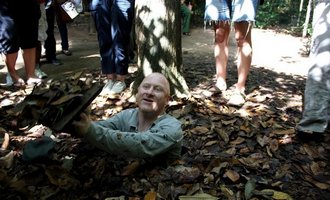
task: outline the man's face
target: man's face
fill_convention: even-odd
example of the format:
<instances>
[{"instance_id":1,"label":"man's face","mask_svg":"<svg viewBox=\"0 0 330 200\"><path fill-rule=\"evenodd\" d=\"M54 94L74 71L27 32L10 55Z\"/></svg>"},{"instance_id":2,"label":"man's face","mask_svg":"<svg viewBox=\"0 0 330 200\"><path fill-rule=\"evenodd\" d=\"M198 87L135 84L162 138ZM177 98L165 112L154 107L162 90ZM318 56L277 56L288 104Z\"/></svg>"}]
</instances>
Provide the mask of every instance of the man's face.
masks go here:
<instances>
[{"instance_id":1,"label":"man's face","mask_svg":"<svg viewBox=\"0 0 330 200\"><path fill-rule=\"evenodd\" d=\"M136 96L137 104L139 107L140 111L145 112L155 113L155 115L159 115L159 114L163 113L164 110L169 100L169 85L166 79L163 75L159 74L155 73L157 74L152 74L148 76L143 80L138 89L138 92Z\"/></svg>"}]
</instances>

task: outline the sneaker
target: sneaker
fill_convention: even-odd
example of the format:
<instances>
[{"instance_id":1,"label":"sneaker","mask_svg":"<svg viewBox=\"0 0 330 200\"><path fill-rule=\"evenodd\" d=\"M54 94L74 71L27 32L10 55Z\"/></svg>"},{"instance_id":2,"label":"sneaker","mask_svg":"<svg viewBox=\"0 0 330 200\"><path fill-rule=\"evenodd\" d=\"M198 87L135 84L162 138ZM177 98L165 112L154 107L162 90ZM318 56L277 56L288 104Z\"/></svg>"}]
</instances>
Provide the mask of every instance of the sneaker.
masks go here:
<instances>
[{"instance_id":1,"label":"sneaker","mask_svg":"<svg viewBox=\"0 0 330 200\"><path fill-rule=\"evenodd\" d=\"M7 86L11 86L20 87L20 88L25 86L25 84L24 80L20 78L15 82L13 80L9 73L7 73L6 78L6 84Z\"/></svg>"},{"instance_id":2,"label":"sneaker","mask_svg":"<svg viewBox=\"0 0 330 200\"><path fill-rule=\"evenodd\" d=\"M35 70L35 76L41 79L44 79L48 77L49 76L38 67L36 67Z\"/></svg>"},{"instance_id":3,"label":"sneaker","mask_svg":"<svg viewBox=\"0 0 330 200\"><path fill-rule=\"evenodd\" d=\"M27 81L27 85L37 85L41 84L42 80L39 78L29 78Z\"/></svg>"},{"instance_id":4,"label":"sneaker","mask_svg":"<svg viewBox=\"0 0 330 200\"><path fill-rule=\"evenodd\" d=\"M62 50L61 53L67 56L71 56L72 54L70 50Z\"/></svg>"},{"instance_id":5,"label":"sneaker","mask_svg":"<svg viewBox=\"0 0 330 200\"><path fill-rule=\"evenodd\" d=\"M6 78L6 85L8 86L12 86L14 83L12 79L12 78L9 73L7 73Z\"/></svg>"},{"instance_id":6,"label":"sneaker","mask_svg":"<svg viewBox=\"0 0 330 200\"><path fill-rule=\"evenodd\" d=\"M105 85L104 86L100 94L102 95L111 93L112 88L115 82L116 81L114 81L110 79L109 79Z\"/></svg>"},{"instance_id":7,"label":"sneaker","mask_svg":"<svg viewBox=\"0 0 330 200\"><path fill-rule=\"evenodd\" d=\"M226 91L227 87L227 85L224 79L222 78L218 78L216 84L215 83L216 88L223 92L224 91Z\"/></svg>"},{"instance_id":8,"label":"sneaker","mask_svg":"<svg viewBox=\"0 0 330 200\"><path fill-rule=\"evenodd\" d=\"M114 94L116 94L120 93L125 90L126 86L125 82L123 81L116 81L113 86L110 92Z\"/></svg>"},{"instance_id":9,"label":"sneaker","mask_svg":"<svg viewBox=\"0 0 330 200\"><path fill-rule=\"evenodd\" d=\"M245 99L246 95L238 90L236 89L232 95L231 96L227 103L227 104L232 106L236 106L240 107L240 106L244 105L245 101Z\"/></svg>"}]
</instances>

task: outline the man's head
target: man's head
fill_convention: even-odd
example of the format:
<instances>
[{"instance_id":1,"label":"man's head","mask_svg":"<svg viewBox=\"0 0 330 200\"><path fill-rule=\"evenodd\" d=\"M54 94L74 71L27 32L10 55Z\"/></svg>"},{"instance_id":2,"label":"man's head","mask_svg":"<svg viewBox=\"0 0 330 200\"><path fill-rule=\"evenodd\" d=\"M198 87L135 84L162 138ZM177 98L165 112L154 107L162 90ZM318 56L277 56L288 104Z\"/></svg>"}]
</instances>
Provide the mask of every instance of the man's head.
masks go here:
<instances>
[{"instance_id":1,"label":"man's head","mask_svg":"<svg viewBox=\"0 0 330 200\"><path fill-rule=\"evenodd\" d=\"M170 98L170 88L169 83L165 76L163 74L159 73L152 73L144 78L139 87L138 86L138 91L136 97L136 101L140 111L147 113L154 113L155 115L159 115L163 113L165 110L165 106L167 105Z\"/></svg>"}]
</instances>

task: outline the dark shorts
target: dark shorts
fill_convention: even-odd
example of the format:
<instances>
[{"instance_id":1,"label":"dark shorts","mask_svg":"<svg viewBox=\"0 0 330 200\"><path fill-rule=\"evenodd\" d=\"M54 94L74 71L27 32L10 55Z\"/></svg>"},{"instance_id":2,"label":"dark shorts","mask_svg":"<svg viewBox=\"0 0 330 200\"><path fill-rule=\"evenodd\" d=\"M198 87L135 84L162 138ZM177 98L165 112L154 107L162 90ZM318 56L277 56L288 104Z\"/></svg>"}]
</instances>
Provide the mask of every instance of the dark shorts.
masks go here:
<instances>
[{"instance_id":1,"label":"dark shorts","mask_svg":"<svg viewBox=\"0 0 330 200\"><path fill-rule=\"evenodd\" d=\"M0 7L0 19L1 17L0 26L0 51L6 54L18 52L19 48L26 49L33 48L37 46L38 36L38 22L40 15L40 8L38 0L1 0Z\"/></svg>"}]
</instances>

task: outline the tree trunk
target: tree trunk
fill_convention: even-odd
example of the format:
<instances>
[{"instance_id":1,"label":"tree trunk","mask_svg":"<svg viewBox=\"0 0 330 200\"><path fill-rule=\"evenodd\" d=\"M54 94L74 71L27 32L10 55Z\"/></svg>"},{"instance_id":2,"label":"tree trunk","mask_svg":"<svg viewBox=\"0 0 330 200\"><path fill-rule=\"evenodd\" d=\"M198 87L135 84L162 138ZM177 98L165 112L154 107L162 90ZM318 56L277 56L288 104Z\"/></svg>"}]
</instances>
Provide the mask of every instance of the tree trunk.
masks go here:
<instances>
[{"instance_id":1,"label":"tree trunk","mask_svg":"<svg viewBox=\"0 0 330 200\"><path fill-rule=\"evenodd\" d=\"M300 3L299 12L296 26L299 26L300 24L301 19L301 15L303 8L304 0L301 0Z\"/></svg>"},{"instance_id":2,"label":"tree trunk","mask_svg":"<svg viewBox=\"0 0 330 200\"><path fill-rule=\"evenodd\" d=\"M307 36L307 32L309 23L312 10L312 4L313 0L309 0L308 3L306 14L306 16L303 30L302 37L306 37Z\"/></svg>"},{"instance_id":3,"label":"tree trunk","mask_svg":"<svg viewBox=\"0 0 330 200\"><path fill-rule=\"evenodd\" d=\"M135 94L140 83L145 76L153 72L161 72L169 79L171 87L171 94L179 98L188 96L189 92L188 87L181 71L182 67L182 56L181 33L181 24L180 1L176 0L137 0L135 3L135 22L137 50L137 58L138 69L137 76L133 84L133 93Z\"/></svg>"}]
</instances>

